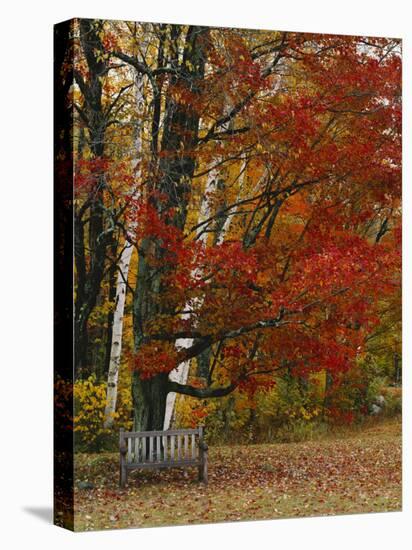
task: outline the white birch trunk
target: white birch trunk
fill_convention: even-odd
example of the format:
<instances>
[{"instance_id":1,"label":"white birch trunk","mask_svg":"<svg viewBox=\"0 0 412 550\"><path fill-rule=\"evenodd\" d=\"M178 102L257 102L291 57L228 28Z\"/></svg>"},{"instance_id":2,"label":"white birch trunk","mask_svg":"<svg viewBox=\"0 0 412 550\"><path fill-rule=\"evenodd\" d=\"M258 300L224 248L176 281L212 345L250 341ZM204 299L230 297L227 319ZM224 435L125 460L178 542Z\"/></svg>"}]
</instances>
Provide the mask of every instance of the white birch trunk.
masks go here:
<instances>
[{"instance_id":1,"label":"white birch trunk","mask_svg":"<svg viewBox=\"0 0 412 550\"><path fill-rule=\"evenodd\" d=\"M210 214L210 209L208 201L208 196L212 189L213 184L217 176L216 170L212 170L209 174L207 181L204 195L201 204L199 222L200 223L208 218ZM188 377L190 365L190 361L185 361L180 363L177 368L170 372L169 377L170 381L175 381L182 384L186 383ZM170 428L176 399L176 393L172 392L169 392L166 402L166 408L165 412L164 425L163 429L166 430ZM181 348L190 348L194 340L190 338L176 340L176 347ZM199 237L202 246L206 246L207 236L207 232L203 232ZM189 312L182 315L182 319L187 319L191 316ZM186 303L185 306L185 311L190 309L190 304ZM196 275L196 271L195 269L191 275ZM201 228L197 231L200 232Z\"/></svg>"},{"instance_id":2,"label":"white birch trunk","mask_svg":"<svg viewBox=\"0 0 412 550\"><path fill-rule=\"evenodd\" d=\"M104 427L108 428L112 427L116 408L118 389L118 380L121 356L123 329L123 321L126 298L127 284L130 263L134 247L126 238L124 246L119 262L119 271L117 280L115 309L113 318L111 350L107 383L106 405L104 415ZM136 124L136 134L135 143L137 154L136 182L140 183L141 175L141 171L138 167L141 159L143 150L142 129L143 126L141 118L144 111L144 83L142 75L137 74L135 79L136 85L136 109L138 114L138 118ZM131 239L136 228L131 226L130 231Z\"/></svg>"},{"instance_id":3,"label":"white birch trunk","mask_svg":"<svg viewBox=\"0 0 412 550\"><path fill-rule=\"evenodd\" d=\"M119 271L117 281L115 309L113 318L111 351L107 384L107 394L106 405L104 415L104 428L110 428L113 424L116 407L118 388L118 380L122 347L123 325L124 310L126 298L127 282L130 263L134 246L126 241L119 263Z\"/></svg>"},{"instance_id":4,"label":"white birch trunk","mask_svg":"<svg viewBox=\"0 0 412 550\"><path fill-rule=\"evenodd\" d=\"M206 186L204 197L202 201L199 223L209 218L210 214L210 207L208 203L208 194L211 191L213 183L217 177L216 171L212 171L209 176ZM186 384L188 378L190 366L190 360L180 363L169 375L169 379L177 382L181 384ZM170 429L172 422L176 399L176 393L170 392L167 397L164 424L164 430ZM230 213L226 219L220 234L217 240L217 244L221 244L229 228L231 220L235 212L235 210ZM179 348L190 348L193 344L193 339L188 338L184 339L178 339L175 346ZM206 246L208 232L203 232L199 238L203 246ZM239 184L239 194L241 189L245 172L245 166L243 166ZM190 313L186 313L182 316L185 320L190 317ZM198 304L200 308L202 304L203 299L199 297ZM185 304L185 311L190 308L190 304ZM201 227L198 231L202 231Z\"/></svg>"}]
</instances>

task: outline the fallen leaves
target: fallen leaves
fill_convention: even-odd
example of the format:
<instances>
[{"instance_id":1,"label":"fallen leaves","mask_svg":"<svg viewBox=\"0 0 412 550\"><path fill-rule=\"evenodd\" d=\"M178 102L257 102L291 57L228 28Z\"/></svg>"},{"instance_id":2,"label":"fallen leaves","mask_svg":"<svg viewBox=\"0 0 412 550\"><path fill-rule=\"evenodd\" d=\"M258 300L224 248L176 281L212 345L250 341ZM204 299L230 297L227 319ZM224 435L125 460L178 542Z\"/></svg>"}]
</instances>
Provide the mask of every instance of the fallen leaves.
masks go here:
<instances>
[{"instance_id":1,"label":"fallen leaves","mask_svg":"<svg viewBox=\"0 0 412 550\"><path fill-rule=\"evenodd\" d=\"M101 454L98 462L93 455L80 454L76 458L76 478L80 481L87 479L94 485L89 491L75 489L76 530L89 530L111 528L152 526L304 516L401 510L401 423L393 421L344 438L289 444L210 447L209 483L207 487L197 481L197 470L193 468L186 479L181 470L136 472L130 476L128 488L118 489L118 455L111 453Z\"/></svg>"}]
</instances>

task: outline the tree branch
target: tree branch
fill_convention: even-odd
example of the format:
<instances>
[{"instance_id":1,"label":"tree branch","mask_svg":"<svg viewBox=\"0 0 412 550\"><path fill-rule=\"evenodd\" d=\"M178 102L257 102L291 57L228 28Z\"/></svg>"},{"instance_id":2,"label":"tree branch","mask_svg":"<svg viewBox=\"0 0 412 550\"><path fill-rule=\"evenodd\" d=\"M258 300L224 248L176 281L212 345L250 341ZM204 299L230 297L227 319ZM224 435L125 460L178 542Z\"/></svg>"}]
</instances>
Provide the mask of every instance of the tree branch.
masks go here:
<instances>
[{"instance_id":1,"label":"tree branch","mask_svg":"<svg viewBox=\"0 0 412 550\"><path fill-rule=\"evenodd\" d=\"M194 397L201 398L216 398L225 396L229 394L235 390L238 384L232 382L228 386L213 388L209 387L203 388L198 388L193 386L180 384L180 383L172 381L168 381L168 391L182 394Z\"/></svg>"}]
</instances>

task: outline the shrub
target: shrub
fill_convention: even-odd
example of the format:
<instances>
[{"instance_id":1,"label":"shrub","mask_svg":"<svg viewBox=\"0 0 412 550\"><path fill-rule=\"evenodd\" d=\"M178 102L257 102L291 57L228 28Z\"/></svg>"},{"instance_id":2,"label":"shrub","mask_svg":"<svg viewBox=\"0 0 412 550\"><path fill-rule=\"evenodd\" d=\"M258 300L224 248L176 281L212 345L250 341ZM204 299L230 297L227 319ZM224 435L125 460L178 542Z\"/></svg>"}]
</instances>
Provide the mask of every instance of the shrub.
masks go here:
<instances>
[{"instance_id":1,"label":"shrub","mask_svg":"<svg viewBox=\"0 0 412 550\"><path fill-rule=\"evenodd\" d=\"M232 434L239 434L246 426L250 413L250 406L247 395L236 393L220 399L199 399L182 395L177 395L174 422L175 428L193 428L203 424L206 428L206 437L209 442L217 443L230 442Z\"/></svg>"},{"instance_id":2,"label":"shrub","mask_svg":"<svg viewBox=\"0 0 412 550\"><path fill-rule=\"evenodd\" d=\"M221 399L201 400L185 396L177 396L174 426L180 428L193 427L199 424L206 424L206 435L209 442L217 444L236 442L261 442L277 440L285 440L286 433L295 423L299 424L296 432L310 429L322 415L322 392L317 379L315 377L309 382L296 379L292 377L278 378L276 385L269 389L260 389L252 396L246 393L237 391ZM291 440L303 437L295 434L291 436ZM280 429L281 436L277 436Z\"/></svg>"},{"instance_id":3,"label":"shrub","mask_svg":"<svg viewBox=\"0 0 412 550\"><path fill-rule=\"evenodd\" d=\"M330 432L330 427L327 423L316 420L306 420L301 418L281 426L277 431L276 436L276 440L282 442L301 442L321 438Z\"/></svg>"},{"instance_id":4,"label":"shrub","mask_svg":"<svg viewBox=\"0 0 412 550\"><path fill-rule=\"evenodd\" d=\"M385 402L383 410L385 416L392 417L398 415L402 413L402 389L398 387L387 387L382 389L382 394L385 398Z\"/></svg>"},{"instance_id":5,"label":"shrub","mask_svg":"<svg viewBox=\"0 0 412 550\"><path fill-rule=\"evenodd\" d=\"M116 411L113 415L114 423L112 428L104 428L103 424L104 420L104 412L106 404L106 399L107 383L97 383L95 376L90 376L88 379L76 381L74 385L74 402L75 414L74 421L75 443L76 450L85 451L98 451L104 449L112 449L116 448L119 428L131 429L132 424L131 417L132 402L130 390L125 388L120 388L118 391L117 406Z\"/></svg>"}]
</instances>

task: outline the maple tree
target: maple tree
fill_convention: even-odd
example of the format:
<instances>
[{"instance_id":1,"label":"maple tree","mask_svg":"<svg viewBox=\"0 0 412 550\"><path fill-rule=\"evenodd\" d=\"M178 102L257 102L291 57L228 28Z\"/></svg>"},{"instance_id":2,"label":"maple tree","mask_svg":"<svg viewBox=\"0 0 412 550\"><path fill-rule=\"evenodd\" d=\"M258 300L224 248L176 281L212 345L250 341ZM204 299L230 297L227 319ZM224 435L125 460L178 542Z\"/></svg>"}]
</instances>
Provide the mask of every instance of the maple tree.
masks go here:
<instances>
[{"instance_id":1,"label":"maple tree","mask_svg":"<svg viewBox=\"0 0 412 550\"><path fill-rule=\"evenodd\" d=\"M104 295L104 278L118 271L124 238L137 249L134 288L127 282L133 319L133 341L130 358L135 429L162 429L167 395L174 392L200 398L225 396L236 390L252 394L259 388L270 388L284 369L296 376L322 371L340 373L350 369L380 325L382 303L396 303L400 280L401 116L401 65L399 40L391 39L226 29L178 25L87 21L80 24L72 100L77 114L79 151L76 160L76 232L77 322L79 343L86 333L90 315ZM182 383L170 379L169 374L188 360L200 375Z\"/></svg>"}]
</instances>

